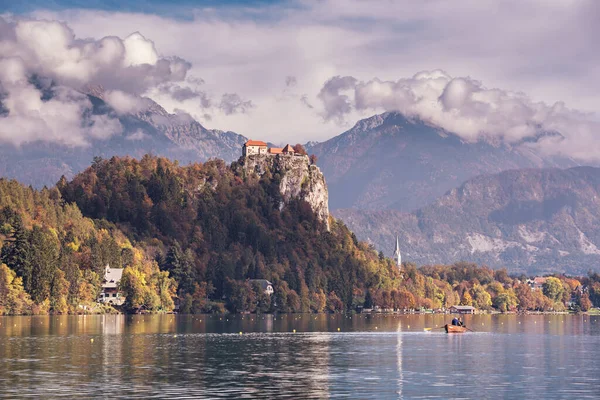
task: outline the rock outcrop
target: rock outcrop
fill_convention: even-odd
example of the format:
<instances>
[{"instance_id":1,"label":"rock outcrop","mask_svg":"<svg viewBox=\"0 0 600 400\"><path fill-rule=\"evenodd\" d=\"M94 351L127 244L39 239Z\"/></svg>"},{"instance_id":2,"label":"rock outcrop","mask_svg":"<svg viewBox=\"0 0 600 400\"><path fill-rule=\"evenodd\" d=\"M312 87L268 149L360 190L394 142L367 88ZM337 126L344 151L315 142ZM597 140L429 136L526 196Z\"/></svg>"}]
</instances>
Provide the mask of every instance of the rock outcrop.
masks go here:
<instances>
[{"instance_id":1,"label":"rock outcrop","mask_svg":"<svg viewBox=\"0 0 600 400\"><path fill-rule=\"evenodd\" d=\"M240 158L239 162L242 164L247 173L254 173L262 176L267 170L274 174L279 174L281 179L279 187L284 203L280 205L283 206L292 199L298 198L304 200L309 204L320 220L324 222L329 230L329 220L328 191L324 176L318 167L310 163L309 157L304 155L253 155Z\"/></svg>"}]
</instances>

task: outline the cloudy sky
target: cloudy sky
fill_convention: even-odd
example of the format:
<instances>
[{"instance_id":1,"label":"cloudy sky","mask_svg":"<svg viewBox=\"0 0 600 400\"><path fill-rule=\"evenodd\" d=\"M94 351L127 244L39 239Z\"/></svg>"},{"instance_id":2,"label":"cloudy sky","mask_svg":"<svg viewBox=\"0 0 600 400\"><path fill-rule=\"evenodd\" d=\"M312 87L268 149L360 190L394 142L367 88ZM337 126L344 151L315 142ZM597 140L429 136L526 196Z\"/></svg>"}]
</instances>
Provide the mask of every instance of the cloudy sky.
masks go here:
<instances>
[{"instance_id":1,"label":"cloudy sky","mask_svg":"<svg viewBox=\"0 0 600 400\"><path fill-rule=\"evenodd\" d=\"M18 140L38 137L40 130L49 129L48 137L64 135L57 126L71 126L69 143L78 144L88 136L118 134L114 121L92 121L82 130L78 121L49 121L61 107L71 107L73 114L87 104L68 90L49 107L34 104L37 87L23 81L22 76L45 76L66 89L101 84L107 89L109 102L124 113L141 107L138 96L149 96L171 112L187 112L207 127L234 131L253 138L276 142L324 140L350 128L358 119L388 110L398 110L456 132L468 140L495 135L513 144L541 130L558 130L567 138L561 142L548 141L545 150L595 160L600 154L596 138L600 97L600 46L595 38L600 36L600 3L593 0L443 1L439 0L405 1L400 0L244 1L219 2L215 1L130 1L36 0L3 6L0 27L0 83L11 124L0 121L0 139L9 140L14 129L31 133Z\"/></svg>"}]
</instances>

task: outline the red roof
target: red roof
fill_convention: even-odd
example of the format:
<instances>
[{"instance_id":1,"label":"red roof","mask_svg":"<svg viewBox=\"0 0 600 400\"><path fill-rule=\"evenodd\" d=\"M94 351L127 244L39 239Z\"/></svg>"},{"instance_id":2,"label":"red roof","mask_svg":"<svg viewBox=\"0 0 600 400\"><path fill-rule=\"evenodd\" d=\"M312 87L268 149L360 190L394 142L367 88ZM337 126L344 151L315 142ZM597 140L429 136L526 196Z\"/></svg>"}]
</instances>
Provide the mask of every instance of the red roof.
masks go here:
<instances>
[{"instance_id":1,"label":"red roof","mask_svg":"<svg viewBox=\"0 0 600 400\"><path fill-rule=\"evenodd\" d=\"M267 145L265 142L261 141L251 140L249 140L243 145L248 146L254 146L267 147Z\"/></svg>"},{"instance_id":2,"label":"red roof","mask_svg":"<svg viewBox=\"0 0 600 400\"><path fill-rule=\"evenodd\" d=\"M283 152L295 152L293 148L293 147L288 144L283 148Z\"/></svg>"},{"instance_id":3,"label":"red roof","mask_svg":"<svg viewBox=\"0 0 600 400\"><path fill-rule=\"evenodd\" d=\"M269 148L268 151L268 153L275 154L280 154L284 151L283 150L282 148Z\"/></svg>"}]
</instances>

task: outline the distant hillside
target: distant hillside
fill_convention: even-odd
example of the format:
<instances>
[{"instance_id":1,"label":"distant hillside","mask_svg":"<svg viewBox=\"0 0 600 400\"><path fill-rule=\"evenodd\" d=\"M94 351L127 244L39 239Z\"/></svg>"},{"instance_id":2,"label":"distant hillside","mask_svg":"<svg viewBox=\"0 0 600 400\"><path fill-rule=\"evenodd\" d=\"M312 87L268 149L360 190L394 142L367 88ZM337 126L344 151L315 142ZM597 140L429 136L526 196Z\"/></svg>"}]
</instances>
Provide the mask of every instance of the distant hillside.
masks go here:
<instances>
[{"instance_id":1,"label":"distant hillside","mask_svg":"<svg viewBox=\"0 0 600 400\"><path fill-rule=\"evenodd\" d=\"M135 114L118 115L118 118L125 131L106 140L95 139L89 147L71 147L54 143L40 142L27 143L18 148L10 144L0 144L0 177L15 178L23 183L37 187L54 185L63 174L69 179L86 168L96 156L107 158L126 155L139 158L146 154L153 154L178 160L182 163L205 161L211 158L220 158L230 162L238 158L243 144L247 139L243 136L235 133L207 129L189 116L169 114L160 106L151 100L146 98L149 105L147 109ZM102 99L103 94L102 90L93 90L88 95L93 105L93 114L109 114L117 118L115 111Z\"/></svg>"},{"instance_id":2,"label":"distant hillside","mask_svg":"<svg viewBox=\"0 0 600 400\"><path fill-rule=\"evenodd\" d=\"M431 204L411 213L404 213L392 210L374 211L347 209L334 212L335 216L342 219L361 239L371 241L388 255L392 254L396 233L399 237L405 260L419 264L434 263L445 263L461 260L483 263L496 267L504 266L514 271L557 271L582 274L600 265L600 168L578 167L569 169L515 170L474 178L437 199Z\"/></svg>"},{"instance_id":3,"label":"distant hillside","mask_svg":"<svg viewBox=\"0 0 600 400\"><path fill-rule=\"evenodd\" d=\"M376 210L389 208L404 211L411 211L431 202L449 190L461 184L468 179L481 174L495 173L510 169L548 167L570 167L578 165L572 160L544 158L525 146L510 147L503 145L484 142L466 143L457 136L419 121L411 120L396 112L389 112L359 121L353 128L323 143L307 143L307 151L318 156L318 163L325 175L330 191L330 207L334 209L355 207L363 209Z\"/></svg>"}]
</instances>

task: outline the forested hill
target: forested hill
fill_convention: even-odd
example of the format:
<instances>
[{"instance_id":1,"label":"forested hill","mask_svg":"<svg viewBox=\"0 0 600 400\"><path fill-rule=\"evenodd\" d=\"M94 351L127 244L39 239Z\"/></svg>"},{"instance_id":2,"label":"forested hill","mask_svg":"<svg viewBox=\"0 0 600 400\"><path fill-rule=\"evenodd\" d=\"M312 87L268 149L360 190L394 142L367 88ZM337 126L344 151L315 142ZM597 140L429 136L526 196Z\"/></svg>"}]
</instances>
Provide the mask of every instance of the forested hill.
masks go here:
<instances>
[{"instance_id":1,"label":"forested hill","mask_svg":"<svg viewBox=\"0 0 600 400\"><path fill-rule=\"evenodd\" d=\"M38 191L14 181L0 180L0 314L76 313L87 310L105 312L96 302L106 265L125 267L124 280L135 279L139 282L136 288L137 293L145 298L145 303L153 310L173 310L176 282L166 272L160 271L151 254L140 247L135 247L114 225L103 220L94 221L83 216L75 204L65 204L59 191L55 188Z\"/></svg>"},{"instance_id":2,"label":"forested hill","mask_svg":"<svg viewBox=\"0 0 600 400\"><path fill-rule=\"evenodd\" d=\"M66 202L76 203L84 215L97 219L105 219L115 224L133 240L154 248L162 269L169 271L179 284L180 297L201 297L207 290L213 299L231 298L250 290L247 279L268 279L274 283L278 309L282 311L309 311L312 303L314 310L322 310L327 295L332 305L340 298L344 308L351 307L355 293L362 294L367 287L382 286L391 287L399 275L388 260L382 258L365 244L358 243L355 237L343 224L336 221L322 221L310 205L299 196L291 197L282 195L281 183L293 170L266 168L263 174L255 173L253 168L244 168L243 159L228 166L219 160L185 166L181 166L166 159L147 156L139 161L131 158L115 158L99 161L69 182L62 180L57 186ZM239 304L229 304L232 310L244 309L249 299L242 296ZM310 188L315 175L307 175L301 180L302 188ZM296 158L308 163L308 157ZM266 310L272 305L264 304ZM326 222L331 222L329 231Z\"/></svg>"},{"instance_id":3,"label":"forested hill","mask_svg":"<svg viewBox=\"0 0 600 400\"><path fill-rule=\"evenodd\" d=\"M70 182L61 179L56 188L37 191L13 181L0 180L0 314L62 313L105 310L95 304L106 263L115 268L124 267L120 288L126 298L125 309L132 310L171 311L177 298L181 303L180 312L239 311L319 312L347 310L359 305L399 309L448 307L460 303L483 308L538 310L563 309L565 301L574 298L583 310L593 302L600 305L600 275L578 280L561 276L547 280L543 291L532 291L523 280L510 278L504 270L497 271L467 263L417 268L405 263L401 274L391 261L357 239L342 223L333 219L323 220L323 181L318 168L310 166L288 170L273 162L262 170L239 161L228 166L221 161L181 166L161 158L146 156L139 161L129 158L100 159ZM251 280L263 278L272 281L276 293L269 297Z\"/></svg>"}]
</instances>

